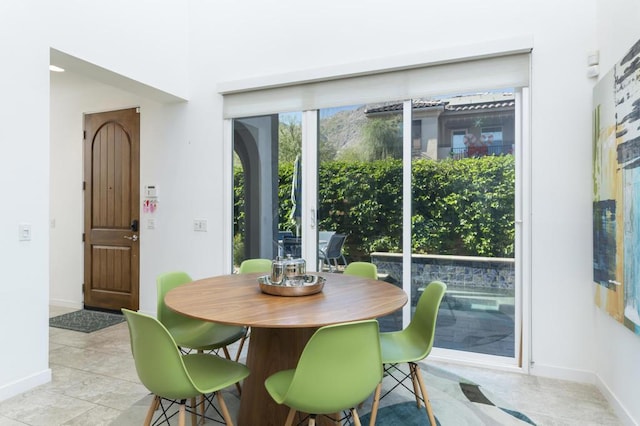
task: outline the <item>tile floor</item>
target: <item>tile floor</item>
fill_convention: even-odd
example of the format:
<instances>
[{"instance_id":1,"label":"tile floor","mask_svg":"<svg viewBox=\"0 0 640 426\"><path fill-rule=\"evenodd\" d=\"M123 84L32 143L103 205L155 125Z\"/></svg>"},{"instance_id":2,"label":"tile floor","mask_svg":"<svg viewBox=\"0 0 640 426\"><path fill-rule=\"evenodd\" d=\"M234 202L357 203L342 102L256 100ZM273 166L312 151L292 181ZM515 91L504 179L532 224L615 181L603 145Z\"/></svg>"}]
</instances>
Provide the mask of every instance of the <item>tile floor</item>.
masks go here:
<instances>
[{"instance_id":1,"label":"tile floor","mask_svg":"<svg viewBox=\"0 0 640 426\"><path fill-rule=\"evenodd\" d=\"M50 327L50 363L53 377L52 382L0 403L0 426L39 425L47 426L64 425L98 426L103 425L127 425L122 414L137 402L146 397L148 393L138 380L130 351L128 329L123 323L93 333L87 334ZM476 382L488 389L496 396L518 408L539 425L621 425L601 393L593 386L563 381L456 365L438 362L437 365ZM71 310L51 306L50 316L55 316Z\"/></svg>"}]
</instances>

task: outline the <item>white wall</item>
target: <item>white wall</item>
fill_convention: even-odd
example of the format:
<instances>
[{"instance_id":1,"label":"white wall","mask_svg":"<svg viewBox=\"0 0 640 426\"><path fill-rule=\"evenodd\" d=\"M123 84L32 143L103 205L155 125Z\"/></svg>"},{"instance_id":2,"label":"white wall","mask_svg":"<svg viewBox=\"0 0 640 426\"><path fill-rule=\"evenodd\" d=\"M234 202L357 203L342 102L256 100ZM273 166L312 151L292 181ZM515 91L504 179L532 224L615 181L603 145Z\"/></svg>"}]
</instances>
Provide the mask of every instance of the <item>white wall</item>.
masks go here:
<instances>
[{"instance_id":1,"label":"white wall","mask_svg":"<svg viewBox=\"0 0 640 426\"><path fill-rule=\"evenodd\" d=\"M165 161L157 154L167 151L172 142L170 135L178 129L182 129L178 112L185 109L185 105L165 105L69 71L62 73L51 73L50 86L50 138L51 142L50 217L50 302L55 305L81 308L83 300L81 286L84 281L83 272L83 245L81 238L84 228L83 205L83 143L82 138L83 114L134 107L139 107L140 112L141 168L141 186L152 184L162 188L164 180L172 179L171 163L164 165ZM147 312L155 313L155 277L159 272L155 265L171 265L170 258L163 258L172 251L165 250L148 257L149 249L172 237L165 222L163 204L166 200L161 197L158 210L154 214L140 212L141 278L141 298L145 301L141 309ZM147 228L147 221L150 217L156 221L153 230Z\"/></svg>"},{"instance_id":2,"label":"white wall","mask_svg":"<svg viewBox=\"0 0 640 426\"><path fill-rule=\"evenodd\" d=\"M215 92L215 80L235 80L267 74L275 74L416 52L434 50L459 45L472 45L487 40L516 38L523 35L533 37L531 100L532 149L526 160L532 163L531 217L525 218L531 224L532 308L533 328L532 359L535 363L534 372L593 382L595 365L592 336L594 311L591 292L591 208L590 193L591 171L591 92L594 81L586 77L586 54L595 48L595 3L579 1L476 2L464 1L441 2L432 9L420 1L326 2L311 12L293 0L274 3L254 1L218 3L216 16L207 12L206 5L192 1L191 23L192 69L216 70L208 78L194 80L193 97ZM219 114L219 102L209 105L211 115ZM225 43L209 46L209 40L225 38ZM575 19L576 10L580 10L580 19Z\"/></svg>"},{"instance_id":3,"label":"white wall","mask_svg":"<svg viewBox=\"0 0 640 426\"><path fill-rule=\"evenodd\" d=\"M640 351L640 336L634 334L612 318L603 310L595 309L595 324L594 337L597 344L595 345L596 371L600 385L606 392L613 404L620 404L620 409L626 409L629 417L640 423L640 405L638 401L637 385L640 381L640 365L638 358ZM640 13L640 3L632 0L597 0L598 21L596 29L600 59L600 75L605 76L640 37L640 29L637 24Z\"/></svg>"},{"instance_id":4,"label":"white wall","mask_svg":"<svg viewBox=\"0 0 640 426\"><path fill-rule=\"evenodd\" d=\"M0 2L0 50L2 56L0 72L0 91L2 98L0 105L0 143L2 147L0 159L0 259L3 281L0 285L0 334L4 342L0 357L0 400L49 380L47 315L48 311L48 201L49 197L48 94L48 50L44 45L46 22L39 16L32 14L26 2ZM30 223L32 235L31 241L18 242L18 223ZM28 31L24 23L34 25Z\"/></svg>"},{"instance_id":5,"label":"white wall","mask_svg":"<svg viewBox=\"0 0 640 426\"><path fill-rule=\"evenodd\" d=\"M531 346L532 374L597 383L601 366L595 354L599 347L615 348L619 344L629 350L607 376L612 377L609 396L617 399L621 407L631 410L633 392L613 379L613 375L637 377L639 366L631 362L632 354L637 354L638 338L617 327L594 339L599 314L593 303L592 267L591 158L591 112L592 90L595 80L586 76L586 55L595 49L606 50L596 37L618 23L604 24L612 16L597 17L595 1L534 1L516 2L495 0L487 2L451 1L428 7L421 1L324 2L322 7L310 10L291 0L274 3L255 1L217 3L215 13L199 2L191 2L191 27L192 77L201 69L211 70L207 78L193 78L192 99L206 97L215 92L214 83L335 65L453 46L480 43L484 40L514 38L523 35L533 37L531 97L531 151L525 160L531 168L530 216L525 218L531 226L530 256L531 274ZM628 21L623 32L631 44L638 30L628 31L636 20L623 12L615 16ZM205 104L211 116L220 115L220 100L214 96L214 102ZM194 126L190 130L205 137L205 132ZM222 158L217 158L216 170L222 170ZM226 39L223 44L211 44L214 39ZM633 417L637 423L640 417L635 411ZM598 23L605 28L598 32Z\"/></svg>"},{"instance_id":6,"label":"white wall","mask_svg":"<svg viewBox=\"0 0 640 426\"><path fill-rule=\"evenodd\" d=\"M188 36L188 15L184 2L180 0L114 0L66 1L29 0L32 5L32 13L45 15L51 23L49 46L132 79L163 90L184 98L188 96L187 60L189 51L185 48Z\"/></svg>"},{"instance_id":7,"label":"white wall","mask_svg":"<svg viewBox=\"0 0 640 426\"><path fill-rule=\"evenodd\" d=\"M156 230L143 233L141 241L141 310L154 311L155 299L154 277L162 270L182 268L199 277L229 270L223 258L226 232L224 197L224 165L230 150L223 147L222 99L215 91L219 82L335 65L525 35L533 37L531 100L531 217L531 264L533 373L595 382L595 375L637 422L640 414L632 403L632 383L638 383L640 367L632 359L639 349L638 339L594 308L591 269L591 108L593 80L586 77L586 54L600 48L601 64L612 65L639 35L633 26L639 8L630 0L552 1L454 0L427 7L422 0L324 1L321 7L307 7L299 1L266 2L259 0L211 2L191 0L186 9L180 0L98 2L54 2L34 1L0 5L0 36L4 57L17 68L0 71L3 97L0 136L4 149L0 170L4 199L0 228L3 259L9 259L5 274L12 286L1 286L0 319L4 336L22 350L1 352L0 364L16 366L0 372L0 399L34 377L47 379L46 306L48 299L49 90L47 76L48 48L52 47L143 83L190 100L187 104L161 104L117 92L117 103L92 104L76 93L72 110L59 113L70 122L81 111L137 102L143 105L142 184L158 184L160 199ZM57 222L51 237L55 244L63 226L71 226L60 202L68 198L79 203L75 185L66 195L52 179L52 211ZM52 297L72 301L77 297L76 280L82 275L70 259L60 259L63 270L54 274L68 274L74 288L59 288L53 283ZM39 19L28 9L35 4L57 23L49 32L33 30ZM29 243L17 243L17 222L32 222L35 239ZM207 218L210 232L196 234L192 229L193 218ZM52 137L52 167L58 168L64 153L55 151ZM62 252L77 257L76 242L65 243ZM74 180L80 169L74 165L61 179ZM634 13L617 13L617 6L629 6ZM4 325L21 322L19 332ZM69 157L78 159L78 152L70 148ZM612 355L605 348L622 348ZM105 87L91 87L100 93Z\"/></svg>"},{"instance_id":8,"label":"white wall","mask_svg":"<svg viewBox=\"0 0 640 426\"><path fill-rule=\"evenodd\" d=\"M0 330L4 340L14 349L0 352L0 384L0 400L50 380L51 373L48 367L48 317L50 264L49 231L50 166L49 121L49 60L51 47L71 54L102 67L125 75L128 85L142 80L146 91L158 90L184 98L188 95L187 60L187 10L180 0L142 1L51 2L46 0L0 1L0 46L2 53L2 67L0 71L0 91L3 96L0 106L0 139L3 149L0 158L0 184L3 201L0 210L0 251L4 282L0 289ZM154 122L147 123L162 136L153 139L159 146L177 146L184 140L176 137L176 131L184 135L184 104L159 107ZM77 300L78 270L67 271L68 265L82 260L65 257L51 249L53 261L61 261L50 270L69 275L73 289L56 289L56 297L72 301ZM52 205L56 208L56 226L66 227L70 218L64 210L64 200L77 200L76 181L68 193L57 193ZM166 166L167 159L150 156L154 165L145 165L142 173L143 183L151 171L157 177L159 167ZM31 224L32 240L27 242L18 242L18 226L21 222ZM143 309L155 310L155 286L149 292L141 295L145 302ZM163 261L164 251L147 255L141 262ZM69 257L77 255L77 248L65 241L61 250L70 248ZM145 263L142 278L156 275ZM77 169L72 165L63 179L69 179ZM60 157L55 152L52 159L54 165L59 165ZM70 161L77 157L77 150L68 152ZM170 154L172 148L163 150Z\"/></svg>"}]
</instances>

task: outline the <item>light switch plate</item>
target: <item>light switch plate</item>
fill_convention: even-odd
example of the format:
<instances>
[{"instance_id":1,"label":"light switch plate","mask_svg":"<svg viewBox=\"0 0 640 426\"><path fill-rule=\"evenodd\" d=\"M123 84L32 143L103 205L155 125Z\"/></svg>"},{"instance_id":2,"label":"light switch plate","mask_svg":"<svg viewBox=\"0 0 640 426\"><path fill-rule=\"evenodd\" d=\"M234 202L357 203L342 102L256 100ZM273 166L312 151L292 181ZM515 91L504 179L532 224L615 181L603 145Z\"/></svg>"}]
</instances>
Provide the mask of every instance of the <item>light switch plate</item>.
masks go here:
<instances>
[{"instance_id":1,"label":"light switch plate","mask_svg":"<svg viewBox=\"0 0 640 426\"><path fill-rule=\"evenodd\" d=\"M19 241L30 241L31 239L31 224L30 224L23 223L19 224Z\"/></svg>"},{"instance_id":2,"label":"light switch plate","mask_svg":"<svg viewBox=\"0 0 640 426\"><path fill-rule=\"evenodd\" d=\"M201 232L207 232L207 220L205 219L194 219L193 225L194 227L194 231Z\"/></svg>"}]
</instances>

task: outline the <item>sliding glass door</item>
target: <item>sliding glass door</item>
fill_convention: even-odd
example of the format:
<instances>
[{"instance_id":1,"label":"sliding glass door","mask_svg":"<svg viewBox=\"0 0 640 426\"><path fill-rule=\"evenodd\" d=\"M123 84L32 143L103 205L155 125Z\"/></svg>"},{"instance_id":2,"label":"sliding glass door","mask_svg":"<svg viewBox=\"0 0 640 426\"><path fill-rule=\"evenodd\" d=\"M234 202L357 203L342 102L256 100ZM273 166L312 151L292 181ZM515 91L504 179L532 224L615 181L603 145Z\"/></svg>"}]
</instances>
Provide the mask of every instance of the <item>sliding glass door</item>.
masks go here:
<instances>
[{"instance_id":1,"label":"sliding glass door","mask_svg":"<svg viewBox=\"0 0 640 426\"><path fill-rule=\"evenodd\" d=\"M406 326L427 284L438 279L449 286L438 315L435 348L450 356L463 352L465 356L496 357L511 365L519 359L520 299L516 257L516 171L519 142L518 96L513 89L331 107L295 113L233 119L234 148L236 153L234 231L234 265L247 257L303 256L309 269L341 274L347 264L358 260L376 264L379 278L405 289L411 302L404 310L381 320L382 331L398 330ZM344 237L337 252L330 253L330 242L338 236Z\"/></svg>"},{"instance_id":2,"label":"sliding glass door","mask_svg":"<svg viewBox=\"0 0 640 426\"><path fill-rule=\"evenodd\" d=\"M528 344L522 333L530 335L527 302L522 296L529 285L530 264L526 250L530 228L526 193L530 190L529 173L526 169L528 98L530 47L524 46L504 51L424 64L409 63L399 66L390 60L385 67L353 73L349 67L291 82L291 75L229 83L220 92L224 97L225 135L234 150L234 206L233 221L234 265L249 257L301 256L307 263L307 270L341 274L348 262L365 261L376 264L379 278L402 288L411 300L402 311L380 322L384 331L406 327L427 284L437 279L449 286L439 311L434 355L528 368Z\"/></svg>"},{"instance_id":3,"label":"sliding glass door","mask_svg":"<svg viewBox=\"0 0 640 426\"><path fill-rule=\"evenodd\" d=\"M403 123L401 114L384 112L384 103L378 104L360 104L319 109L317 221L318 225L319 263L322 270L340 273L348 263L359 261L376 262L376 253L383 252L402 257L403 226L402 222L403 208L402 178L403 174ZM379 320L382 331L398 330L402 328L402 311ZM401 286L402 264L398 263L391 271L380 271L379 278ZM335 251L330 243L340 236L345 239L340 251Z\"/></svg>"},{"instance_id":4,"label":"sliding glass door","mask_svg":"<svg viewBox=\"0 0 640 426\"><path fill-rule=\"evenodd\" d=\"M233 191L234 197L233 226L233 257L234 271L246 258L265 258L272 259L278 256L287 256L300 257L302 244L301 209L302 198L301 187L301 157L302 135L301 113L294 112L236 119L232 120L233 145L234 149L233 162Z\"/></svg>"},{"instance_id":5,"label":"sliding glass door","mask_svg":"<svg viewBox=\"0 0 640 426\"><path fill-rule=\"evenodd\" d=\"M516 152L518 144L516 129L516 96L513 89L469 94L442 95L413 101L411 148L411 301L414 306L430 281L439 280L447 284L447 290L439 311L434 346L450 356L456 356L450 351L463 352L465 358L481 355L502 358L502 362L514 364L519 333L516 298L519 282L516 278L515 238L516 234Z\"/></svg>"}]
</instances>

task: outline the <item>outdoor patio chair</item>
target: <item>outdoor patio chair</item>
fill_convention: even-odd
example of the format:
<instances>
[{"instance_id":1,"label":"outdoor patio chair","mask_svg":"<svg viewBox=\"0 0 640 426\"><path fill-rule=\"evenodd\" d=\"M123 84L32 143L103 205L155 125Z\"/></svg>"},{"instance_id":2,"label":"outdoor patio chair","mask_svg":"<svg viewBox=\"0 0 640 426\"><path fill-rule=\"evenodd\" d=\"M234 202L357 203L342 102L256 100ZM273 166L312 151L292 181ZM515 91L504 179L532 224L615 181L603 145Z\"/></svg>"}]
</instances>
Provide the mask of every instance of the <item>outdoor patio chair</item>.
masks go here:
<instances>
[{"instance_id":1,"label":"outdoor patio chair","mask_svg":"<svg viewBox=\"0 0 640 426\"><path fill-rule=\"evenodd\" d=\"M347 267L347 262L345 257L343 253L343 248L346 238L345 234L337 234L332 235L327 245L326 250L319 250L319 256L320 260L321 260L329 266L329 271L332 272L338 268L338 259L342 259L343 266Z\"/></svg>"},{"instance_id":2,"label":"outdoor patio chair","mask_svg":"<svg viewBox=\"0 0 640 426\"><path fill-rule=\"evenodd\" d=\"M293 236L283 236L283 247L284 257L289 255L293 258L300 258L302 254L301 238Z\"/></svg>"}]
</instances>

